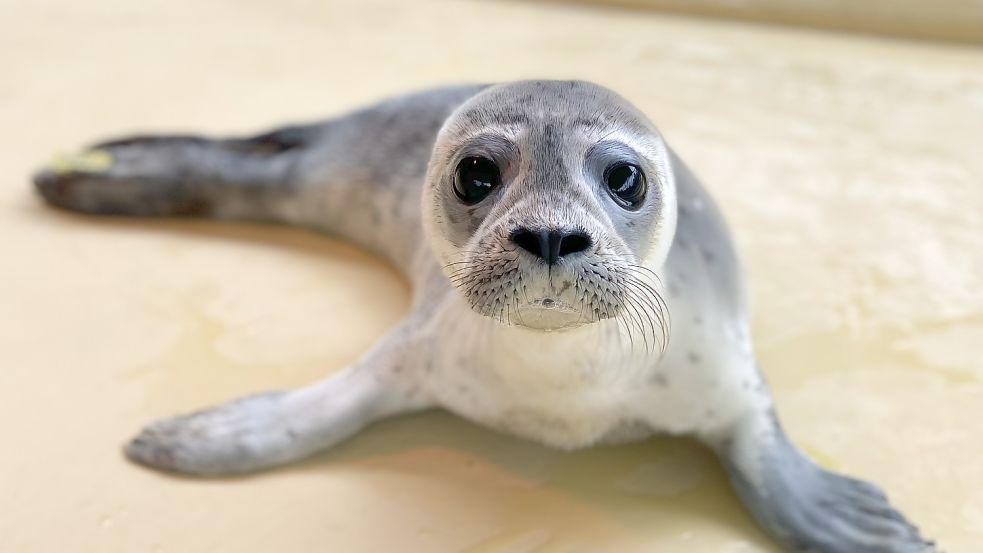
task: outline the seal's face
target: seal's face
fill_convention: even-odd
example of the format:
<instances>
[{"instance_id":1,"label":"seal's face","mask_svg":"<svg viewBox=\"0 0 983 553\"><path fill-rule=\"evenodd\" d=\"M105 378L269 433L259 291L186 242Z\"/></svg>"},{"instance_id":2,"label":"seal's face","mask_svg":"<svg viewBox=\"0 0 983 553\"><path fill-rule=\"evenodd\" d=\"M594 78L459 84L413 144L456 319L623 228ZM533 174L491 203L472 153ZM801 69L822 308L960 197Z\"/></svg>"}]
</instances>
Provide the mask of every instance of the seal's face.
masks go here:
<instances>
[{"instance_id":1,"label":"seal's face","mask_svg":"<svg viewBox=\"0 0 983 553\"><path fill-rule=\"evenodd\" d=\"M664 262L674 233L676 206L671 171L661 138L644 116L611 91L588 83L536 81L490 87L457 110L442 128L432 156L423 201L430 240L448 278L475 311L505 323L543 330L564 329L616 317L642 334L665 328L665 305L659 293L658 270Z\"/></svg>"}]
</instances>

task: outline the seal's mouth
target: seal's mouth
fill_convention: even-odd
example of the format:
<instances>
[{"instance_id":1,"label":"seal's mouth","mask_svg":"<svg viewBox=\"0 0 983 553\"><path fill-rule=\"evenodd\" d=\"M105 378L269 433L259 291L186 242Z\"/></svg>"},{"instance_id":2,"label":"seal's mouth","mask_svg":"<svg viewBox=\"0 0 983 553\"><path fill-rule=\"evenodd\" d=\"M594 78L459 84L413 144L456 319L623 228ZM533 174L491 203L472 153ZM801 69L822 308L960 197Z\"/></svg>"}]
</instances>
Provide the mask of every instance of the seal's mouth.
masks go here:
<instances>
[{"instance_id":1,"label":"seal's mouth","mask_svg":"<svg viewBox=\"0 0 983 553\"><path fill-rule=\"evenodd\" d=\"M557 298L549 297L545 297L543 298L534 300L527 302L527 308L548 310L562 312L573 312L576 310L574 306Z\"/></svg>"},{"instance_id":2,"label":"seal's mouth","mask_svg":"<svg viewBox=\"0 0 983 553\"><path fill-rule=\"evenodd\" d=\"M665 348L669 331L668 306L660 293L661 279L651 270L633 263L629 256L610 251L595 251L551 264L534 261L502 246L496 251L495 243L470 250L463 259L449 262L444 268L449 281L465 298L472 310L505 325L543 331L565 330L606 321L614 322L630 343L637 343L649 349Z\"/></svg>"},{"instance_id":3,"label":"seal's mouth","mask_svg":"<svg viewBox=\"0 0 983 553\"><path fill-rule=\"evenodd\" d=\"M548 331L555 331L578 327L592 322L585 317L582 308L554 297L543 297L518 304L514 314L513 323L530 329Z\"/></svg>"}]
</instances>

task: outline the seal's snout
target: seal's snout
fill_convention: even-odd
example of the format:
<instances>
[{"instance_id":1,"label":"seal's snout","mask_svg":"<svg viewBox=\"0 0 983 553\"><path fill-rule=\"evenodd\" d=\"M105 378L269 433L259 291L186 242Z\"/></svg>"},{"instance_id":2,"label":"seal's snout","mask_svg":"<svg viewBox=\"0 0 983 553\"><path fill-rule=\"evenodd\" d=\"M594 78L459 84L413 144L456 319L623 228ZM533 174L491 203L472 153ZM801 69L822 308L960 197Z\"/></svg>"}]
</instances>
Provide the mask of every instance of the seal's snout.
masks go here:
<instances>
[{"instance_id":1,"label":"seal's snout","mask_svg":"<svg viewBox=\"0 0 983 553\"><path fill-rule=\"evenodd\" d=\"M512 243L551 265L557 264L560 258L588 250L592 243L589 235L580 230L558 229L532 229L521 227L512 233L510 238Z\"/></svg>"}]
</instances>

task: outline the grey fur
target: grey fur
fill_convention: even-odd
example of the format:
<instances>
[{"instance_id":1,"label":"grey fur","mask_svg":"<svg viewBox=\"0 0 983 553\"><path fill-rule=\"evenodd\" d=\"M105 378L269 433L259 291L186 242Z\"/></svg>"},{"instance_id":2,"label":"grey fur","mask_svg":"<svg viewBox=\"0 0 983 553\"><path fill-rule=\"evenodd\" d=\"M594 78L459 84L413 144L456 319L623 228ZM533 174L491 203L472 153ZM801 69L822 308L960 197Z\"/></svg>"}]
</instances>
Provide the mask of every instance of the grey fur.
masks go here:
<instances>
[{"instance_id":1,"label":"grey fur","mask_svg":"<svg viewBox=\"0 0 983 553\"><path fill-rule=\"evenodd\" d=\"M739 496L762 527L792 551L832 553L920 553L934 550L873 485L822 471L790 445L773 414L773 405L751 351L741 267L722 217L703 188L643 115L614 93L587 82L530 81L496 86L460 86L404 96L318 125L292 127L246 139L211 140L197 137L143 137L96 145L113 157L108 170L43 170L34 178L39 192L53 205L88 213L151 216L194 216L282 223L337 234L387 257L412 279L415 301L409 317L352 368L310 387L253 397L152 424L126 447L130 459L154 468L190 474L228 474L264 469L325 449L380 418L439 405L487 425L566 448L642 438L656 432L695 436L717 450ZM549 267L510 246L510 234L518 227L575 228L590 234L591 248ZM464 206L452 193L453 169L460 158L480 153L501 166L504 184L478 205ZM652 189L638 210L624 210L609 197L601 175L615 160L628 160L642 167ZM550 307L555 303L574 306L572 314ZM549 334L529 329L566 329Z\"/></svg>"}]
</instances>

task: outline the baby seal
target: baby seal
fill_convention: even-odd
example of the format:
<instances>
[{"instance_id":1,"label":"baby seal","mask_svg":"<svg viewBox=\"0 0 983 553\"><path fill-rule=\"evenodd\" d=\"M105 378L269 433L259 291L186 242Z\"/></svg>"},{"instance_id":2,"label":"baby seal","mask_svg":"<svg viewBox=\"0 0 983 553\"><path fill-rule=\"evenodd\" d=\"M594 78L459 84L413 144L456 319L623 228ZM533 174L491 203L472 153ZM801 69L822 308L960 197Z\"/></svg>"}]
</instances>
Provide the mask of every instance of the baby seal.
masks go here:
<instances>
[{"instance_id":1,"label":"baby seal","mask_svg":"<svg viewBox=\"0 0 983 553\"><path fill-rule=\"evenodd\" d=\"M195 475L245 473L289 462L331 447L380 418L441 406L471 421L568 450L662 434L696 437L717 452L737 493L757 522L789 550L831 553L921 553L935 550L874 485L822 470L795 448L784 434L753 355L742 272L723 218L699 183L644 115L612 91L584 82L530 81L488 86L460 86L403 96L320 124L289 127L250 138L210 139L193 136L145 136L107 142L94 146L87 157L103 163L49 166L34 177L38 190L51 204L85 213L138 216L194 216L289 224L339 235L386 257L407 275L413 286L413 306L406 318L353 366L309 387L248 397L214 408L152 423L125 447L128 458L152 468Z\"/></svg>"}]
</instances>

